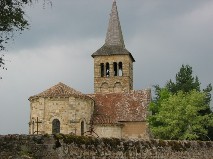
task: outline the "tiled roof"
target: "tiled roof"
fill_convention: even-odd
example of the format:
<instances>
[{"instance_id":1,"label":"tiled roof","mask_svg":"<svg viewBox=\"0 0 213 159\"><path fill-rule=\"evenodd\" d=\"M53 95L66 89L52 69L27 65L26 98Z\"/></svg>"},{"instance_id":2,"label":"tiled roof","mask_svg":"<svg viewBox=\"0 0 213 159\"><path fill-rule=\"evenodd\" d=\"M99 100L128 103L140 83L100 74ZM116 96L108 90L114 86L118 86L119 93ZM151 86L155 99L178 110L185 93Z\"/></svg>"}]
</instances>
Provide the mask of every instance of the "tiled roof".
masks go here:
<instances>
[{"instance_id":1,"label":"tiled roof","mask_svg":"<svg viewBox=\"0 0 213 159\"><path fill-rule=\"evenodd\" d=\"M149 90L142 90L138 91L132 91L128 93L120 93L100 94L96 94L88 95L93 98L95 102L95 108L93 116L93 123L96 124L115 124L124 121L144 121L146 120L147 112L147 108L149 103L151 99L151 91Z\"/></svg>"},{"instance_id":2,"label":"tiled roof","mask_svg":"<svg viewBox=\"0 0 213 159\"><path fill-rule=\"evenodd\" d=\"M74 89L60 82L59 83L48 89L36 95L30 97L29 100L32 99L42 97L44 98L49 97L68 97L72 96L84 98L91 98L87 96L78 91L77 91Z\"/></svg>"}]
</instances>

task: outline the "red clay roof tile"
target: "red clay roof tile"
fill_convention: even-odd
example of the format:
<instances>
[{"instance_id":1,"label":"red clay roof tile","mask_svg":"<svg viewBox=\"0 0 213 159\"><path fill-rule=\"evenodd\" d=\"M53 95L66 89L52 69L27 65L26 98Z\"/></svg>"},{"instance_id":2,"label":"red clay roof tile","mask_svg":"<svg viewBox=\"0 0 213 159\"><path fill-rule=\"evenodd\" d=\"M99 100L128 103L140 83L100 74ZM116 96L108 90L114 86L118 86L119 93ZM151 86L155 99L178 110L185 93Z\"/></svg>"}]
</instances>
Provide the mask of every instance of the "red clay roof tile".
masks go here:
<instances>
[{"instance_id":1,"label":"red clay roof tile","mask_svg":"<svg viewBox=\"0 0 213 159\"><path fill-rule=\"evenodd\" d=\"M30 97L29 100L35 98L44 97L42 98L51 97L68 97L73 96L78 97L89 98L91 97L89 97L78 91L77 91L74 89L60 82L59 83L48 89L36 95Z\"/></svg>"},{"instance_id":2,"label":"red clay roof tile","mask_svg":"<svg viewBox=\"0 0 213 159\"><path fill-rule=\"evenodd\" d=\"M88 95L93 98L95 102L95 108L93 116L93 123L96 124L113 124L124 121L144 121L146 120L147 112L147 108L149 103L151 99L151 94L150 90L142 90L138 91L132 91L128 93L120 93L100 94L96 94Z\"/></svg>"}]
</instances>

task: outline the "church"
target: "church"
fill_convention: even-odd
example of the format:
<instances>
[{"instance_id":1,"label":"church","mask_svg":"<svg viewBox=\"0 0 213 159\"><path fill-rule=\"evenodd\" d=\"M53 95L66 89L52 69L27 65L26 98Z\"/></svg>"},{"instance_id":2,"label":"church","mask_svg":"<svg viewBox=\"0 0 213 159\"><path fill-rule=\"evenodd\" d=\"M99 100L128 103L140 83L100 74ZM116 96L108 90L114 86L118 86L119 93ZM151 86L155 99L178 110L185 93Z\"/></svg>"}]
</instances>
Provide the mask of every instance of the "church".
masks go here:
<instances>
[{"instance_id":1,"label":"church","mask_svg":"<svg viewBox=\"0 0 213 159\"><path fill-rule=\"evenodd\" d=\"M40 93L29 98L30 104L29 134L53 134L57 133L81 135L98 137L140 139L149 138L148 131L148 125L146 121L148 113L148 106L151 100L151 89L137 90L133 90L133 64L135 60L133 56L125 47L124 41L117 8L116 1L113 1L108 28L104 45L91 55L94 61L94 94L84 94L60 82L52 87Z\"/></svg>"}]
</instances>

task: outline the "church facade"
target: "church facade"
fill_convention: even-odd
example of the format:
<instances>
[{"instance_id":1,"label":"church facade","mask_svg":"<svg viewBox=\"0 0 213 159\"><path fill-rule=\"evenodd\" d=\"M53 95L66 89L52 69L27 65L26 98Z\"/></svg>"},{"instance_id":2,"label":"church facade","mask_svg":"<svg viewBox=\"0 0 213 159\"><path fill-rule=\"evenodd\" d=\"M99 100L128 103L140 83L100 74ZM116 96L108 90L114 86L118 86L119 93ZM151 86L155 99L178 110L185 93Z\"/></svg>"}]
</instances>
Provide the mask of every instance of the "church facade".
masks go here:
<instances>
[{"instance_id":1,"label":"church facade","mask_svg":"<svg viewBox=\"0 0 213 159\"><path fill-rule=\"evenodd\" d=\"M151 89L137 90L133 90L133 64L135 60L131 53L125 48L125 46L120 23L117 8L116 1L114 1L112 7L105 43L102 47L92 54L94 61L94 94L84 94L62 83L59 83L52 87L40 93L29 98L30 104L30 111L29 134L52 134L57 133L81 135L88 135L96 137L135 138L149 138L147 131L148 129L146 119L148 112L148 106L151 100Z\"/></svg>"}]
</instances>

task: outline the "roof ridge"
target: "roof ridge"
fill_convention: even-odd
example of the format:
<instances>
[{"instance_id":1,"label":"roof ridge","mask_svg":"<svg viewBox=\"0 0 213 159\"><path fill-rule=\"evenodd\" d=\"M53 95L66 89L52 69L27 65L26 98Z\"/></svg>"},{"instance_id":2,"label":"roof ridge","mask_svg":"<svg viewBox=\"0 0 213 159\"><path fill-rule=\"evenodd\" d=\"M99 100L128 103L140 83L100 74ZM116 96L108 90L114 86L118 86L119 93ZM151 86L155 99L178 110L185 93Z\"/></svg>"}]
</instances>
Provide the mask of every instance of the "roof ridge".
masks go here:
<instances>
[{"instance_id":1,"label":"roof ridge","mask_svg":"<svg viewBox=\"0 0 213 159\"><path fill-rule=\"evenodd\" d=\"M56 85L54 86L60 85L64 87L69 91L70 90L76 92L78 94L84 94L82 92L78 91L71 87L61 82L60 82ZM70 93L72 93L71 91Z\"/></svg>"},{"instance_id":2,"label":"roof ridge","mask_svg":"<svg viewBox=\"0 0 213 159\"><path fill-rule=\"evenodd\" d=\"M69 87L71 86L68 86L61 82L59 82L59 83L53 86L38 94L30 97L30 98L45 97L64 97L73 96L71 95L85 97L87 96L79 91L75 90L76 89Z\"/></svg>"}]
</instances>

